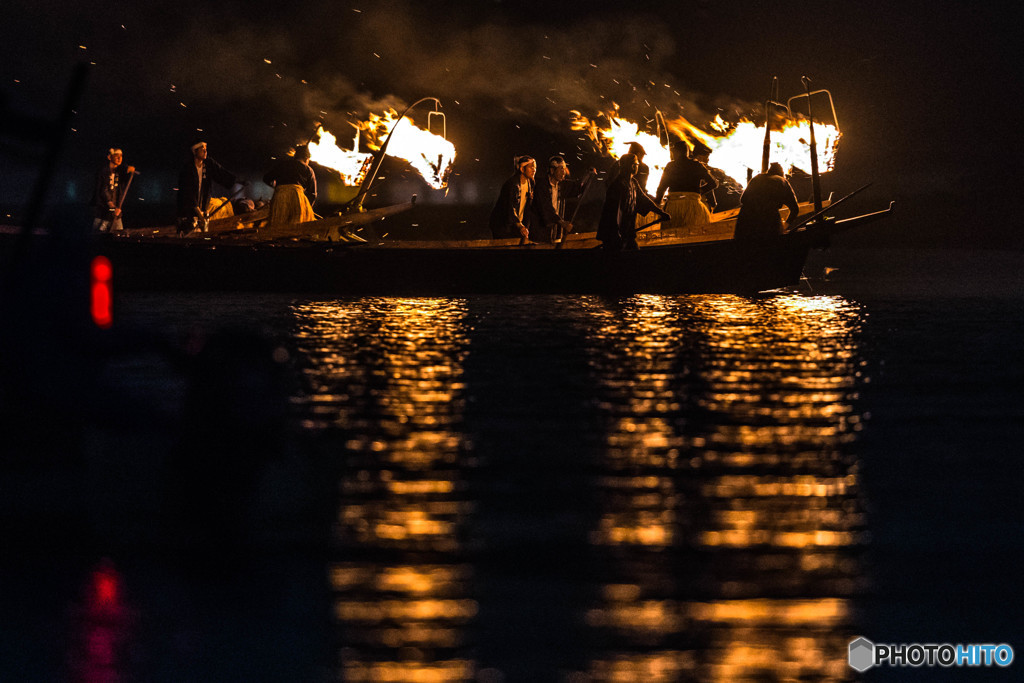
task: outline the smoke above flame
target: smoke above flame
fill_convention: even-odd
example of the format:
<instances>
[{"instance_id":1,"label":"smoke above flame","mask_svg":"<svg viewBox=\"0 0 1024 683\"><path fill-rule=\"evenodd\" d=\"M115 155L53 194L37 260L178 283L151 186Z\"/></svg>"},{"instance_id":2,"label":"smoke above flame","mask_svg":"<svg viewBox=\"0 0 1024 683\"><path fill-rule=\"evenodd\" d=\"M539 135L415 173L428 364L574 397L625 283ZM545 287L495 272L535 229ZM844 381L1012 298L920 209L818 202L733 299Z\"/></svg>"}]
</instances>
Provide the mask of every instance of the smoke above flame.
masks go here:
<instances>
[{"instance_id":1,"label":"smoke above flame","mask_svg":"<svg viewBox=\"0 0 1024 683\"><path fill-rule=\"evenodd\" d=\"M367 120L354 124L356 131L351 151L338 147L336 136L319 125L317 133L320 142L310 142L309 147L312 161L338 172L346 184L354 186L362 183L371 166L373 154L358 152L361 134L368 149L379 152L386 144L385 154L408 162L432 189L442 189L447 186L456 154L455 146L442 136L420 128L407 116L400 119L392 108L379 115L371 113Z\"/></svg>"},{"instance_id":2,"label":"smoke above flame","mask_svg":"<svg viewBox=\"0 0 1024 683\"><path fill-rule=\"evenodd\" d=\"M712 151L707 165L720 169L742 186L746 184L748 170L755 174L760 173L765 133L765 127L744 118L734 124L727 123L719 116L707 126L712 132L702 129L680 116L669 120L658 118L658 135L647 133L640 124L618 116L614 113L601 115L598 119L590 119L574 110L570 115L571 129L585 132L601 153L619 158L628 151L631 142L642 144L646 153L644 161L651 169L646 191L655 194L669 156L668 139L670 135L687 140L692 145L695 140L705 145ZM779 162L788 173L791 167L810 174L810 123L805 117L779 119L772 124L768 162ZM819 172L832 171L841 134L834 125L815 122L814 129Z\"/></svg>"}]
</instances>

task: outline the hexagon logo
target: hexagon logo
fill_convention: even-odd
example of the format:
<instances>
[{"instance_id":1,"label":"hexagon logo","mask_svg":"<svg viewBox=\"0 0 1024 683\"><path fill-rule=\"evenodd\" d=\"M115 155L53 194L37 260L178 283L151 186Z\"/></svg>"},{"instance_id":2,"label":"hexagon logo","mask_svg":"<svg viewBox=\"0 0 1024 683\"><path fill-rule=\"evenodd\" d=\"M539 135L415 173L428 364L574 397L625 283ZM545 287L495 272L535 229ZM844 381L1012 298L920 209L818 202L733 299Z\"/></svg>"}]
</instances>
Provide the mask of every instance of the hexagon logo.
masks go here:
<instances>
[{"instance_id":1,"label":"hexagon logo","mask_svg":"<svg viewBox=\"0 0 1024 683\"><path fill-rule=\"evenodd\" d=\"M850 666L858 672L864 672L873 666L874 662L874 644L870 641L863 637L860 637L850 642L848 660Z\"/></svg>"}]
</instances>

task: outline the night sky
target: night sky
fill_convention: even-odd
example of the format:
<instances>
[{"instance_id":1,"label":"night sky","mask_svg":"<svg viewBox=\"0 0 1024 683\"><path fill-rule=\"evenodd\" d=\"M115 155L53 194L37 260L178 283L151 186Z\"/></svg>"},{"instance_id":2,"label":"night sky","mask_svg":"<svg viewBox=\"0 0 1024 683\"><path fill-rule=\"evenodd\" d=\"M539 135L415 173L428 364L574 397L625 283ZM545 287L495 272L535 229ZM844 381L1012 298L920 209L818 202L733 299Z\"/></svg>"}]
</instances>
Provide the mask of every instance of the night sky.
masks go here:
<instances>
[{"instance_id":1,"label":"night sky","mask_svg":"<svg viewBox=\"0 0 1024 683\"><path fill-rule=\"evenodd\" d=\"M516 154L589 153L567 124L570 109L592 116L616 103L630 119L652 118L655 108L702 125L719 113L727 120L758 113L773 76L779 77L781 99L802 93L801 75L833 93L843 134L834 172L824 177L823 190L841 195L871 181L873 186L848 204L850 212L876 210L896 198L900 215L851 236L853 244L1024 248L1016 196L1021 142L1022 70L1015 42L1023 11L915 2L748 3L736 2L583 3L577 2L343 2L314 0L297 5L252 1L141 3L118 0L82 3L41 0L5 8L0 34L2 112L7 116L0 140L0 206L17 216L44 157L40 146L17 135L11 116L55 119L75 64L93 62L49 199L51 204L87 202L91 177L111 145L124 148L126 161L140 168L138 199L160 206L173 200L174 175L197 136L207 139L213 158L257 183L271 158L310 137L318 120L344 139L348 121L391 105L399 109L423 96L440 97L458 157L450 194L433 202L491 203Z\"/></svg>"}]
</instances>

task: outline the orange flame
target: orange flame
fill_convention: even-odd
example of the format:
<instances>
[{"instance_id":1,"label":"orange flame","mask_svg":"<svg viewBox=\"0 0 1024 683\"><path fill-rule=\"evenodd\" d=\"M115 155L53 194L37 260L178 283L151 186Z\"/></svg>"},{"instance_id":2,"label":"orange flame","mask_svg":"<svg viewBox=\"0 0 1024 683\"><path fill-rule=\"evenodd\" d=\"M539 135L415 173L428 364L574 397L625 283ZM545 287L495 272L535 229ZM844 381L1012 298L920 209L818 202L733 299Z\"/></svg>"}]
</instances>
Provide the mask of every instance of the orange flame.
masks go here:
<instances>
[{"instance_id":1,"label":"orange flame","mask_svg":"<svg viewBox=\"0 0 1024 683\"><path fill-rule=\"evenodd\" d=\"M337 146L337 138L331 133L319 125L317 132L319 142L311 141L308 146L310 152L311 160L322 166L335 170L341 177L344 183L349 186L357 186L362 183L369 169L372 159L372 155L358 152L358 140L359 132L357 128L352 150L345 150Z\"/></svg>"},{"instance_id":2,"label":"orange flame","mask_svg":"<svg viewBox=\"0 0 1024 683\"><path fill-rule=\"evenodd\" d=\"M359 126L368 134L368 145L375 150L379 149L391 135L386 151L388 155L406 160L434 190L446 187L456 155L455 146L443 137L432 133L415 125L408 116L398 119L397 113L390 109L381 116L370 114L369 120Z\"/></svg>"},{"instance_id":3,"label":"orange flame","mask_svg":"<svg viewBox=\"0 0 1024 683\"><path fill-rule=\"evenodd\" d=\"M670 160L669 151L656 136L642 131L639 124L613 115L605 117L608 123L607 127L601 127L594 121L587 118L577 111L570 112L572 130L585 130L603 154L609 154L616 159L628 152L630 143L635 142L641 145L645 152L644 163L648 165L650 170L646 189L648 193L653 195L656 191L665 167Z\"/></svg>"},{"instance_id":4,"label":"orange flame","mask_svg":"<svg viewBox=\"0 0 1024 683\"><path fill-rule=\"evenodd\" d=\"M732 125L727 124L719 116L708 126L722 132L718 135L703 131L682 117L665 122L669 130L684 138L696 139L702 142L712 150L708 165L722 170L745 186L747 170L751 169L755 175L760 172L765 132L765 128L745 118ZM796 118L787 118L772 127L769 152L769 162L779 162L787 172L791 167L810 174L811 169L810 150L810 122L801 116ZM834 169L835 157L841 133L834 125L814 122L818 172L826 172Z\"/></svg>"},{"instance_id":5,"label":"orange flame","mask_svg":"<svg viewBox=\"0 0 1024 683\"><path fill-rule=\"evenodd\" d=\"M746 184L747 170L752 169L755 174L760 172L765 128L745 119L730 125L718 117L707 126L718 133L710 133L694 125L682 117L665 122L668 131L684 139L698 140L712 149L708 165L720 169L742 185ZM655 194L665 166L669 160L669 151L656 136L642 131L640 125L612 114L602 116L606 122L602 125L573 110L570 123L573 130L584 131L602 153L609 154L616 159L628 151L629 143L636 141L644 147L646 154L644 161L651 168L646 190L651 194ZM810 173L810 137L809 122L803 117L783 120L780 125L773 125L769 161L781 163L788 172L791 167ZM815 134L819 171L826 172L833 169L840 133L834 125L815 122Z\"/></svg>"},{"instance_id":6,"label":"orange flame","mask_svg":"<svg viewBox=\"0 0 1024 683\"><path fill-rule=\"evenodd\" d=\"M403 117L400 121L394 109L390 109L382 115L370 114L366 121L355 124L356 132L352 151L338 148L336 137L321 126L316 133L320 142L309 142L309 148L312 161L337 171L348 186L357 186L362 183L371 166L372 154L358 153L360 133L365 135L366 147L377 152L391 134L385 154L407 161L433 189L442 189L447 186L456 154L455 146L443 137L417 127L409 117Z\"/></svg>"}]
</instances>

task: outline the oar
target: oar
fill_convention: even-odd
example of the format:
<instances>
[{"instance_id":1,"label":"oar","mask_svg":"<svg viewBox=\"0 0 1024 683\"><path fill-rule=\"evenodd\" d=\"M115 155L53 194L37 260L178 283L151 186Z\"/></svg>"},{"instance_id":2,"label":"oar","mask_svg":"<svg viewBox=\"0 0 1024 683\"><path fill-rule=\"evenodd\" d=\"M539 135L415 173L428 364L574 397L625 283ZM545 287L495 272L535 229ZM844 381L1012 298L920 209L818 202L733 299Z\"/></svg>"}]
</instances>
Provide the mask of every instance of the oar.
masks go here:
<instances>
[{"instance_id":1,"label":"oar","mask_svg":"<svg viewBox=\"0 0 1024 683\"><path fill-rule=\"evenodd\" d=\"M671 220L671 217L662 217L664 218L659 218L645 224L637 229L637 233L644 230L655 225L666 221Z\"/></svg>"},{"instance_id":2,"label":"oar","mask_svg":"<svg viewBox=\"0 0 1024 683\"><path fill-rule=\"evenodd\" d=\"M799 223L788 230L787 234L792 233L802 228L818 217L828 212L839 204L859 193L870 186L873 183L868 183L820 210L813 213L805 218Z\"/></svg>"},{"instance_id":3,"label":"oar","mask_svg":"<svg viewBox=\"0 0 1024 683\"><path fill-rule=\"evenodd\" d=\"M557 248L561 249L569 234L575 231L575 221L578 214L591 187L595 186L598 181L596 173L592 173L588 172L582 183L580 194L577 200L577 203L572 215L568 222L574 226L569 231L562 234L560 239L555 243Z\"/></svg>"},{"instance_id":4,"label":"oar","mask_svg":"<svg viewBox=\"0 0 1024 683\"><path fill-rule=\"evenodd\" d=\"M123 192L116 208L119 210L122 208L122 205L135 174L134 170L129 174L129 178L126 184Z\"/></svg>"},{"instance_id":5,"label":"oar","mask_svg":"<svg viewBox=\"0 0 1024 683\"><path fill-rule=\"evenodd\" d=\"M206 219L208 221L219 211L228 203L239 196L242 191L246 188L246 184L242 184L242 186L233 194L222 202L212 211L207 214Z\"/></svg>"}]
</instances>

